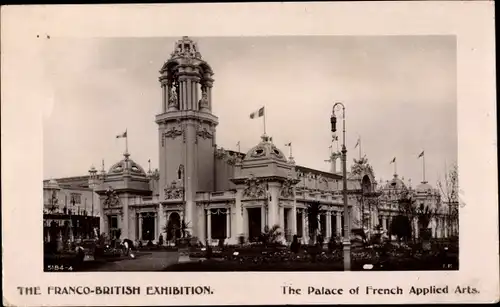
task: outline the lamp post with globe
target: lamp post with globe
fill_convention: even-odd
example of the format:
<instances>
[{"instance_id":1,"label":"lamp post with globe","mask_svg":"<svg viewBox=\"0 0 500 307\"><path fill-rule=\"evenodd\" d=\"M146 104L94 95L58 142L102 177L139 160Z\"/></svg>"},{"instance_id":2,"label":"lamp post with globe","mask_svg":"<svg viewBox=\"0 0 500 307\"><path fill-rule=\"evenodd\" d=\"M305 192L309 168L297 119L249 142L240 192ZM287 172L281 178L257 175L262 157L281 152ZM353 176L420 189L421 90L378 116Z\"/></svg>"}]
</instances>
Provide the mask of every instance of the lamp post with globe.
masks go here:
<instances>
[{"instance_id":1,"label":"lamp post with globe","mask_svg":"<svg viewBox=\"0 0 500 307\"><path fill-rule=\"evenodd\" d=\"M337 118L335 113L335 109L342 109L343 133L342 148L341 152L342 154L341 158L342 162L343 180L343 188L342 190L343 194L344 222L343 251L344 267L344 271L351 271L351 247L349 229L349 217L348 213L347 192L347 177L346 158L347 150L345 144L345 108L344 104L340 102L336 102L333 107L331 118L330 120L331 124L331 131L334 135L337 130L336 126L337 122Z\"/></svg>"}]
</instances>

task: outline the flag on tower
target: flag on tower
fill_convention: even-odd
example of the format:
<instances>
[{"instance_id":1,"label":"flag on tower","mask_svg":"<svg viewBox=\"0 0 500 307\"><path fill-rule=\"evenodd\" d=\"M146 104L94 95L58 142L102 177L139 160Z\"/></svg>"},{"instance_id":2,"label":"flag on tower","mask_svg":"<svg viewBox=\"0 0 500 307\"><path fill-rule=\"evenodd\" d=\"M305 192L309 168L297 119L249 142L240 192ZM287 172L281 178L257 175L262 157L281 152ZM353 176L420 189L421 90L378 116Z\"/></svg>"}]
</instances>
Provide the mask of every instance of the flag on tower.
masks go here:
<instances>
[{"instance_id":1,"label":"flag on tower","mask_svg":"<svg viewBox=\"0 0 500 307\"><path fill-rule=\"evenodd\" d=\"M358 138L357 142L354 148L357 148L358 147L360 143L360 139Z\"/></svg>"},{"instance_id":2,"label":"flag on tower","mask_svg":"<svg viewBox=\"0 0 500 307\"><path fill-rule=\"evenodd\" d=\"M116 136L116 138L126 138L127 136L127 129L125 132L121 134Z\"/></svg>"},{"instance_id":3,"label":"flag on tower","mask_svg":"<svg viewBox=\"0 0 500 307\"><path fill-rule=\"evenodd\" d=\"M261 107L259 110L254 112L250 114L250 119L254 119L255 118L264 116L264 107Z\"/></svg>"},{"instance_id":4,"label":"flag on tower","mask_svg":"<svg viewBox=\"0 0 500 307\"><path fill-rule=\"evenodd\" d=\"M391 160L390 164L391 162L391 164L396 162L396 157L395 157Z\"/></svg>"},{"instance_id":5,"label":"flag on tower","mask_svg":"<svg viewBox=\"0 0 500 307\"><path fill-rule=\"evenodd\" d=\"M286 147L291 146L291 142L288 143L283 146L288 146Z\"/></svg>"},{"instance_id":6,"label":"flag on tower","mask_svg":"<svg viewBox=\"0 0 500 307\"><path fill-rule=\"evenodd\" d=\"M424 156L424 151L422 151L418 156L418 158L420 158Z\"/></svg>"}]
</instances>

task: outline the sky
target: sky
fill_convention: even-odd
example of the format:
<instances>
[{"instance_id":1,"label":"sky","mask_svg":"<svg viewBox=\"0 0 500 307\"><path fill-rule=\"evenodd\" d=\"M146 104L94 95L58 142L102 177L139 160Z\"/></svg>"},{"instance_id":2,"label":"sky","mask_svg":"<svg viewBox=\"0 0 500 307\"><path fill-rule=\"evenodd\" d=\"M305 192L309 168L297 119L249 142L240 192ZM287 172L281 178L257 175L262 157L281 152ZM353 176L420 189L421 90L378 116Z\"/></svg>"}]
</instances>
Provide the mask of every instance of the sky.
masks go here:
<instances>
[{"instance_id":1,"label":"sky","mask_svg":"<svg viewBox=\"0 0 500 307\"><path fill-rule=\"evenodd\" d=\"M244 153L258 143L263 132L263 119L249 119L249 114L265 105L266 113L266 132L287 156L290 150L283 144L292 142L293 155L297 164L326 171L330 169L327 162L331 142L330 117L334 102L341 101L346 107L346 139L348 168L359 155L359 148L353 148L360 137L362 153L373 167L377 181L392 179L395 166L389 162L396 156L397 174L407 182L410 177L413 186L422 181L423 165L417 154L425 150L426 180L433 185L444 176L446 167L457 161L456 40L452 36L263 36L259 37L192 37L196 42L204 60L210 64L214 72L213 113L218 116L217 141L219 147L236 150L238 141ZM147 170L149 158L152 169L157 168L159 155L158 128L153 118L161 111L161 88L158 80L160 68L168 59L178 37L153 38L52 38L45 47L45 79L51 86L52 102L44 108L44 179L86 175L92 164L100 170L103 159L106 169L123 158L124 140L115 137L127 129L129 150L132 158Z\"/></svg>"}]
</instances>

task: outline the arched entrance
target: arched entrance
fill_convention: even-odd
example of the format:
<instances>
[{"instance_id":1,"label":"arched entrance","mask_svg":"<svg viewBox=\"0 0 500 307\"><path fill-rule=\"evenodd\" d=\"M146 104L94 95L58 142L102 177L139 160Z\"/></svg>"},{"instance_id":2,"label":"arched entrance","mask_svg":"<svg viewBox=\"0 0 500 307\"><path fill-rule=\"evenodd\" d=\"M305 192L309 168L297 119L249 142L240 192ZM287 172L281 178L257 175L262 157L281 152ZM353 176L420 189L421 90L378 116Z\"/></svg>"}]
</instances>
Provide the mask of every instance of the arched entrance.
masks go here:
<instances>
[{"instance_id":1,"label":"arched entrance","mask_svg":"<svg viewBox=\"0 0 500 307\"><path fill-rule=\"evenodd\" d=\"M366 174L362 179L362 190L363 194L372 192L372 184L370 179Z\"/></svg>"},{"instance_id":2,"label":"arched entrance","mask_svg":"<svg viewBox=\"0 0 500 307\"><path fill-rule=\"evenodd\" d=\"M174 241L179 238L181 237L181 222L180 215L176 212L171 212L169 216L167 224L166 235L166 240L169 241Z\"/></svg>"}]
</instances>

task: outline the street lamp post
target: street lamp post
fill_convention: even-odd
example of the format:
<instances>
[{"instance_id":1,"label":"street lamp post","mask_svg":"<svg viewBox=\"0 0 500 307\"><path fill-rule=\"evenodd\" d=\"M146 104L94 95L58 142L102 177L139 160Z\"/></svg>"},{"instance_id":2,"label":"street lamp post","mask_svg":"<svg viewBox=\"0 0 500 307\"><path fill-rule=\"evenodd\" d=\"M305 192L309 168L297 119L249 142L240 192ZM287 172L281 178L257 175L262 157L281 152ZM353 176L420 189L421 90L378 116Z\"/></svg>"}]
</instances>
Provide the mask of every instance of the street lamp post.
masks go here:
<instances>
[{"instance_id":1,"label":"street lamp post","mask_svg":"<svg viewBox=\"0 0 500 307\"><path fill-rule=\"evenodd\" d=\"M347 177L346 158L347 150L345 144L345 108L344 104L340 102L336 102L333 107L331 119L331 130L334 134L337 130L336 128L337 118L335 114L335 109L340 106L342 110L343 131L342 150L341 149L342 156L341 156L343 171L343 195L344 217L344 228L343 249L344 267L344 271L350 271L351 267L351 247L349 229L349 216L348 212L347 191Z\"/></svg>"}]
</instances>

